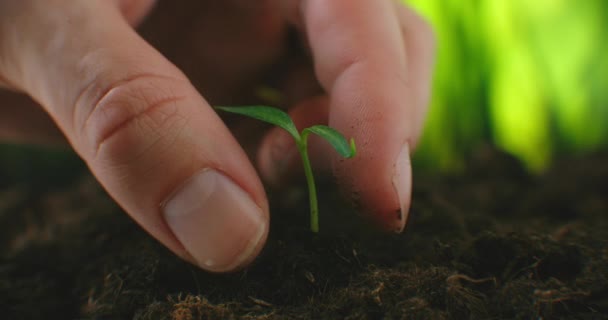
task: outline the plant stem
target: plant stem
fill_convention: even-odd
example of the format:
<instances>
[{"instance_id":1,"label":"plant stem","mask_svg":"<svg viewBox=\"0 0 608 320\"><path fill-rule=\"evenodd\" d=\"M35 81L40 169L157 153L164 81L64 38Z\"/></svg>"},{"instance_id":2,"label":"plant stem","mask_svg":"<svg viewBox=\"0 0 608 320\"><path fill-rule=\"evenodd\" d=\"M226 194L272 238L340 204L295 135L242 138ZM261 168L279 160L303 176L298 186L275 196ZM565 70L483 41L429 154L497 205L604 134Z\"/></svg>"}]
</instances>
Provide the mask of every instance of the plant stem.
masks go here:
<instances>
[{"instance_id":1,"label":"plant stem","mask_svg":"<svg viewBox=\"0 0 608 320\"><path fill-rule=\"evenodd\" d=\"M319 217L317 197L316 188L314 178L310 161L308 154L307 143L308 134L303 134L299 143L297 143L301 156L303 164L304 171L308 186L310 206L310 223L311 231L318 234L319 228Z\"/></svg>"}]
</instances>

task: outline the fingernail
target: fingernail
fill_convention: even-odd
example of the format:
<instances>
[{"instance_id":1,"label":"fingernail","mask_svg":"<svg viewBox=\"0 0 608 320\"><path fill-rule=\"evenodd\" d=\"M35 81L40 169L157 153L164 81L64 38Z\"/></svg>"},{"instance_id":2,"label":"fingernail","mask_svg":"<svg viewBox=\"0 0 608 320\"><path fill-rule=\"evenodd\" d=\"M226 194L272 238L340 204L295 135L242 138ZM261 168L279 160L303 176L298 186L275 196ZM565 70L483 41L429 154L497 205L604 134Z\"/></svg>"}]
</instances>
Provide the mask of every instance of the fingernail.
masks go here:
<instances>
[{"instance_id":1,"label":"fingernail","mask_svg":"<svg viewBox=\"0 0 608 320\"><path fill-rule=\"evenodd\" d=\"M398 228L398 232L403 231L409 210L411 193L412 179L409 144L405 143L396 159L394 166L394 174L392 179L392 183L399 201L399 207L397 210L396 215Z\"/></svg>"},{"instance_id":2,"label":"fingernail","mask_svg":"<svg viewBox=\"0 0 608 320\"><path fill-rule=\"evenodd\" d=\"M262 211L253 201L250 196L226 176L212 169L205 169L192 177L167 201L163 209L164 216L169 227L188 252L203 269L220 272L233 270L251 259L266 231L266 225Z\"/></svg>"}]
</instances>

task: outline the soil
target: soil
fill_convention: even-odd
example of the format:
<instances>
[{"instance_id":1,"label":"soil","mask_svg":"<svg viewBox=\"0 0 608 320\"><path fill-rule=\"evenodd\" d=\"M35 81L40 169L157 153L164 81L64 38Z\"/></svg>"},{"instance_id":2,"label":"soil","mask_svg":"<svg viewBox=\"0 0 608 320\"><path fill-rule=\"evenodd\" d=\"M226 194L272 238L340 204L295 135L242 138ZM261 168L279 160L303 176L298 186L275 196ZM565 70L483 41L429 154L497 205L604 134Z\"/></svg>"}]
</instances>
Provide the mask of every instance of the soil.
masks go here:
<instances>
[{"instance_id":1,"label":"soil","mask_svg":"<svg viewBox=\"0 0 608 320\"><path fill-rule=\"evenodd\" d=\"M407 229L400 235L380 234L370 230L356 215L356 210L345 204L330 183L323 185L321 195L321 234L315 235L308 230L306 193L300 189L293 189L271 199L273 216L270 237L264 251L251 267L233 274L209 274L179 260L144 232L124 214L86 173L58 186L33 178L4 180L0 186L0 319L404 319L608 319L608 154L597 154L574 159L560 159L551 170L539 176L530 175L511 156L489 149L481 149L469 162L469 168L457 175L416 174L412 208ZM0 178L10 176L11 167L0 167Z\"/></svg>"}]
</instances>

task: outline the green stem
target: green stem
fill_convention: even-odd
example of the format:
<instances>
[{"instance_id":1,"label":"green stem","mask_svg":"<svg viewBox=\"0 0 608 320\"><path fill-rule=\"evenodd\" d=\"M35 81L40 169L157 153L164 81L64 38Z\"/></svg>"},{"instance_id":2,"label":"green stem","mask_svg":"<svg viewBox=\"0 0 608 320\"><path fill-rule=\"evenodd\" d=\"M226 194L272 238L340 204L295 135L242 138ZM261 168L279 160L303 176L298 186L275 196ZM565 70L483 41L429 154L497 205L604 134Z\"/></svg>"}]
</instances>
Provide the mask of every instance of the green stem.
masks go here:
<instances>
[{"instance_id":1,"label":"green stem","mask_svg":"<svg viewBox=\"0 0 608 320\"><path fill-rule=\"evenodd\" d=\"M318 206L316 188L313 174L311 165L308 154L307 143L307 134L303 134L301 137L300 143L298 143L298 148L300 152L303 164L304 171L308 186L310 206L310 221L311 231L318 234L319 228L319 221Z\"/></svg>"}]
</instances>

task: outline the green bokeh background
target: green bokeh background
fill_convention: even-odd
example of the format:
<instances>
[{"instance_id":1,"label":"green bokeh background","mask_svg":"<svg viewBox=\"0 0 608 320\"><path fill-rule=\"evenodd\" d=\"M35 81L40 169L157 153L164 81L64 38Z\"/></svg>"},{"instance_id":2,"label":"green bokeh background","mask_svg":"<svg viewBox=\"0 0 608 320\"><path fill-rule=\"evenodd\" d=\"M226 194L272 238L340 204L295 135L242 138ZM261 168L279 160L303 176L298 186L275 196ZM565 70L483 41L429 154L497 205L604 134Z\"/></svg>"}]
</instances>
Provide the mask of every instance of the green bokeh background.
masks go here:
<instances>
[{"instance_id":1,"label":"green bokeh background","mask_svg":"<svg viewBox=\"0 0 608 320\"><path fill-rule=\"evenodd\" d=\"M433 98L426 128L416 158L416 164L433 168L454 169L463 168L466 154L480 144L490 142L517 156L533 171L541 171L558 155L590 151L607 147L608 136L608 0L538 0L534 1L514 0L406 0L432 23L438 39L438 51Z\"/></svg>"},{"instance_id":2,"label":"green bokeh background","mask_svg":"<svg viewBox=\"0 0 608 320\"><path fill-rule=\"evenodd\" d=\"M457 170L464 167L467 155L480 145L489 143L494 144L520 158L530 170L540 172L557 156L606 148L608 144L608 37L608 1L604 0L407 0L434 26L438 41L437 61L432 102L422 141L415 155L416 168L438 170ZM86 168L73 153L56 149L0 145L0 187L15 181L43 181L41 187L67 181Z\"/></svg>"}]
</instances>

